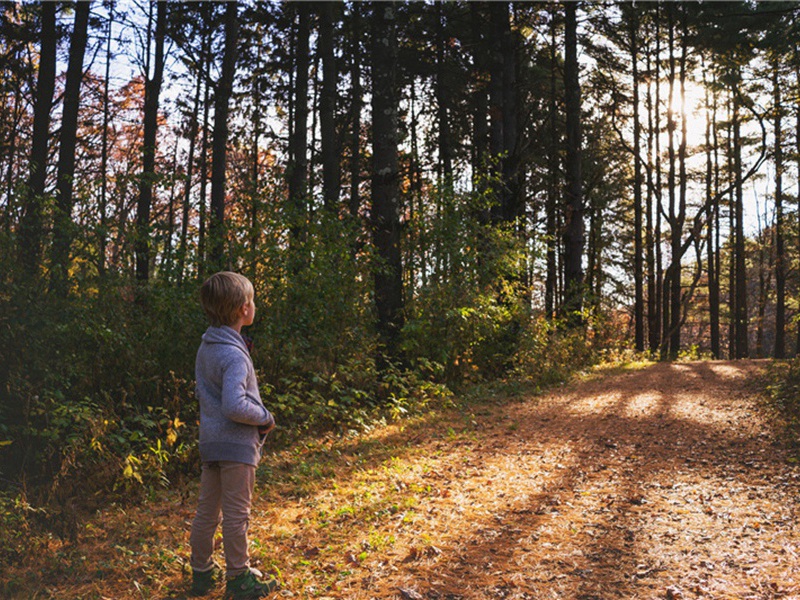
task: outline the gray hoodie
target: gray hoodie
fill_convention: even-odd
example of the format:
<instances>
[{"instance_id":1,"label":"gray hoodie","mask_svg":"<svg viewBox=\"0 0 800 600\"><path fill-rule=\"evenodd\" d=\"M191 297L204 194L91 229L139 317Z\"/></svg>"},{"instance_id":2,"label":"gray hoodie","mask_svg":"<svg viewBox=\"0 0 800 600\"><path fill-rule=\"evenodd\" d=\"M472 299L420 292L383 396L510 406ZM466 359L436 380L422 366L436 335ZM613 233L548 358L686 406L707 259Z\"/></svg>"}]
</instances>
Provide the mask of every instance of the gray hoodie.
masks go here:
<instances>
[{"instance_id":1,"label":"gray hoodie","mask_svg":"<svg viewBox=\"0 0 800 600\"><path fill-rule=\"evenodd\" d=\"M252 361L242 336L232 328L226 326L216 327L211 326L203 335L196 359L196 393L200 406L199 448L202 461L233 461L257 466L264 437L258 434L258 426L274 425L274 418L262 403Z\"/></svg>"}]
</instances>

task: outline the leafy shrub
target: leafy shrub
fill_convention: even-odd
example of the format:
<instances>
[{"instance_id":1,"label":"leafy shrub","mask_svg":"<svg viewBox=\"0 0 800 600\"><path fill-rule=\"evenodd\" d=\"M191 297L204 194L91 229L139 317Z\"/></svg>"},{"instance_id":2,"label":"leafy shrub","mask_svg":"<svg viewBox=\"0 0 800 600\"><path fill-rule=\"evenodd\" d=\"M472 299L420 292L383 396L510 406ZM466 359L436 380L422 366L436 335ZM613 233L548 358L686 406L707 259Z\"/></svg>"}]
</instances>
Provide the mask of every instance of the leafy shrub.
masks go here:
<instances>
[{"instance_id":1,"label":"leafy shrub","mask_svg":"<svg viewBox=\"0 0 800 600\"><path fill-rule=\"evenodd\" d=\"M774 361L770 366L767 389L773 406L777 409L782 416L787 426L786 432L789 439L789 443L800 455L800 359L795 358L787 361Z\"/></svg>"}]
</instances>

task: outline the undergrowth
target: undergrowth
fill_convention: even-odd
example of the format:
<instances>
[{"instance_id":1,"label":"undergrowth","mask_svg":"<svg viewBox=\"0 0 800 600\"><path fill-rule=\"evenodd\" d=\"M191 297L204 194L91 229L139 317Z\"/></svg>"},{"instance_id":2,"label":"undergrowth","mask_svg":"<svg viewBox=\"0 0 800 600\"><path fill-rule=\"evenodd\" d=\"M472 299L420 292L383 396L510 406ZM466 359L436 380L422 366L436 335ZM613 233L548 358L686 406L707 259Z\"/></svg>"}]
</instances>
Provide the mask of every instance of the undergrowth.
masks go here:
<instances>
[{"instance_id":1,"label":"undergrowth","mask_svg":"<svg viewBox=\"0 0 800 600\"><path fill-rule=\"evenodd\" d=\"M194 398L193 365L197 344L206 325L198 306L194 286L138 289L123 284L98 290L94 297L62 300L10 294L0 298L0 510L0 562L20 562L76 542L91 515L109 506L131 507L146 504L166 491L185 495L188 481L194 481L199 457L197 446L197 404ZM308 324L306 314L293 315L286 305L297 300L285 293L263 309L262 317L248 332L255 340L253 356L265 404L277 415L279 426L270 440L273 448L291 448L327 435L348 436L383 424L406 421L475 397L485 385L502 385L507 391L534 392L569 378L571 374L609 356L614 328L596 318L585 329L568 331L542 318L526 318L516 305L487 296L463 299L463 306L448 313L451 338L445 352L434 342L446 333L422 315L408 320L405 361L378 368L376 337L355 314L345 327L341 315L317 313L317 324ZM315 327L333 330L324 346L314 343Z\"/></svg>"},{"instance_id":2,"label":"undergrowth","mask_svg":"<svg viewBox=\"0 0 800 600\"><path fill-rule=\"evenodd\" d=\"M786 427L785 432L788 444L795 454L794 460L800 461L800 359L780 361L772 361L767 376L768 381L766 387L772 407L779 412Z\"/></svg>"}]
</instances>

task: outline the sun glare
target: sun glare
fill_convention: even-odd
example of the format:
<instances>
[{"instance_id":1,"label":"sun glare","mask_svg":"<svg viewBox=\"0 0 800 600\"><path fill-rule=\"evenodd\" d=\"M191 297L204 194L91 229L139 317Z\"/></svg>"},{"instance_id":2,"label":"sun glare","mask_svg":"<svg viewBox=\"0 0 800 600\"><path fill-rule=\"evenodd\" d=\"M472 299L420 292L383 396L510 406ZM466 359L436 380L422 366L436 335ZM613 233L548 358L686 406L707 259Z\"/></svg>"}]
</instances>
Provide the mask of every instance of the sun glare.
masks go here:
<instances>
[{"instance_id":1,"label":"sun glare","mask_svg":"<svg viewBox=\"0 0 800 600\"><path fill-rule=\"evenodd\" d=\"M690 146L696 146L704 143L707 118L705 104L705 91L702 86L690 81L685 83L685 100L681 100L680 83L676 81L671 107L676 120L676 134L680 137L681 125L681 115L685 112L687 131L687 141ZM685 107L681 105L685 102Z\"/></svg>"}]
</instances>

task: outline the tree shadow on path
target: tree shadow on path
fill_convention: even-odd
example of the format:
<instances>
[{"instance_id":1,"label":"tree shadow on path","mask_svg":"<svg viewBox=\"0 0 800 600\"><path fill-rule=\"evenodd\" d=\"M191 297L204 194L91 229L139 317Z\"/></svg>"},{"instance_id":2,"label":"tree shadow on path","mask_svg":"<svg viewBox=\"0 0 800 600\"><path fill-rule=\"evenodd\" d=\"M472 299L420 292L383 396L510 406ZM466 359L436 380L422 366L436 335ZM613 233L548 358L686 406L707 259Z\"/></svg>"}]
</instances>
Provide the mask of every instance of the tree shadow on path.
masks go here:
<instances>
[{"instance_id":1,"label":"tree shadow on path","mask_svg":"<svg viewBox=\"0 0 800 600\"><path fill-rule=\"evenodd\" d=\"M757 362L661 363L643 370L580 383L535 401L506 405L473 443L468 461L460 458L461 468L436 483L447 492L427 509L432 514L450 511L451 517L430 522L441 545L433 555L407 558L379 587L417 591L422 598L573 598L577 599L695 597L778 598L799 590L800 577L793 573L797 548L795 524L800 481L755 402L751 387L761 368Z\"/></svg>"}]
</instances>

